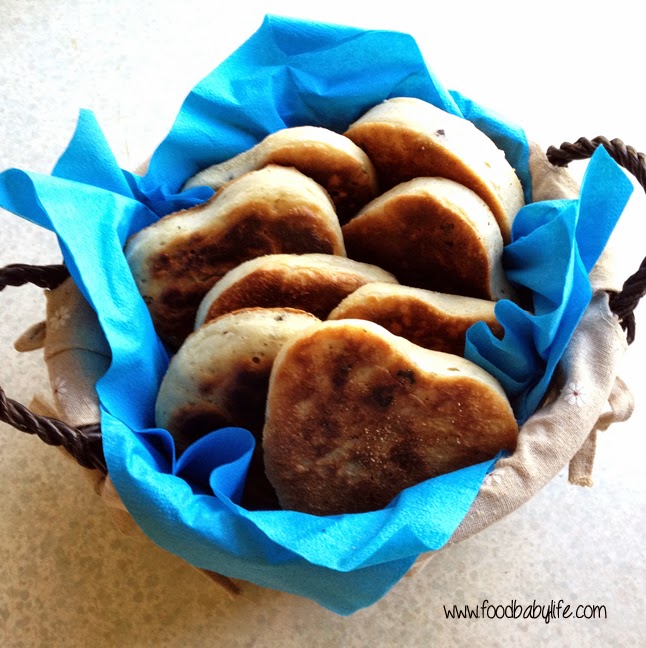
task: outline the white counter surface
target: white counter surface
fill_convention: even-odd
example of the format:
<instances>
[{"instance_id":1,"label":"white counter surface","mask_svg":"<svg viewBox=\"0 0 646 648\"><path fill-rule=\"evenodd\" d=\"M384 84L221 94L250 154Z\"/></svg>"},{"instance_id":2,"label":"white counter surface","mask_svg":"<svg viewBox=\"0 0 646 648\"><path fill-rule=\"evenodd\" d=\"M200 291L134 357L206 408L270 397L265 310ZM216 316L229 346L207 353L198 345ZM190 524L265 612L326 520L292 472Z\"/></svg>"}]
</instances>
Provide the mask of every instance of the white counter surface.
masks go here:
<instances>
[{"instance_id":1,"label":"white counter surface","mask_svg":"<svg viewBox=\"0 0 646 648\"><path fill-rule=\"evenodd\" d=\"M416 578L406 578L376 605L344 619L306 600L248 585L235 601L187 564L154 546L147 538L122 536L77 466L38 440L0 423L0 645L4 648L202 647L379 646L643 646L646 636L646 604L644 433L646 421L646 306L637 308L637 338L625 358L622 374L634 393L636 405L632 419L601 434L592 489L571 486L564 471L523 508L477 536L436 556ZM133 168L146 158L164 136L188 90L259 27L265 12L413 33L430 67L445 84L517 121L543 146L599 135L619 137L639 150L646 150L642 64L643 23L632 2L616 1L603 10L591 3L540 2L533 9L518 3L415 3L404 0L381 7L332 0L313 10L298 2L134 2L3 0L0 5L0 169L15 167L48 174L73 132L79 108L93 109L122 167ZM28 287L0 293L0 385L12 399L25 403L48 387L41 353L17 354L11 344L24 329L43 318L44 302L41 290ZM446 619L444 607L472 605L548 604L562 599L566 605L604 605L606 619L484 619ZM0 212L0 263L59 263L60 255L54 236L6 212ZM628 272L636 269L646 251L643 224L628 235L621 253ZM634 223L646 217L646 203L640 189L632 203Z\"/></svg>"}]
</instances>

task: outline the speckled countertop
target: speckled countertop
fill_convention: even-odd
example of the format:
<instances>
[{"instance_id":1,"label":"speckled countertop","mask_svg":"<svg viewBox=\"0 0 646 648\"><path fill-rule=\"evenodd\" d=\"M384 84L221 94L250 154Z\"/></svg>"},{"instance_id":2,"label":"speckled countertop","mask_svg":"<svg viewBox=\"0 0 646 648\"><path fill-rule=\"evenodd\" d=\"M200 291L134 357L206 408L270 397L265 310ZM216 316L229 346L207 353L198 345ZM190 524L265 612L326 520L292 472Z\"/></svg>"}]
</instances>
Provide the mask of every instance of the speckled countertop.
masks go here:
<instances>
[{"instance_id":1,"label":"speckled countertop","mask_svg":"<svg viewBox=\"0 0 646 648\"><path fill-rule=\"evenodd\" d=\"M601 435L592 489L570 486L565 471L520 510L475 537L436 556L417 577L404 579L379 603L348 618L338 617L306 600L248 585L235 601L190 566L153 545L147 538L121 536L81 470L57 451L0 423L0 645L4 648L202 647L379 646L641 646L646 636L646 573L644 544L646 491L643 467L646 387L644 377L646 307L639 306L637 339L625 359L622 374L637 398L634 416ZM133 168L146 158L166 132L188 90L258 27L265 12L371 27L396 29L414 34L431 67L445 84L515 119L542 145L604 134L646 150L642 80L633 72L644 35L631 3L619 0L607 16L595 4L542 2L539 10L518 15L517 3L446 3L420 11L418 4L404 0L383 8L332 1L309 11L300 2L184 2L69 0L47 3L30 0L4 0L0 5L0 169L15 167L48 173L68 142L80 107L93 109L122 167ZM44 300L40 290L28 287L5 290L0 296L0 384L11 398L25 403L48 387L41 353L17 354L11 343L25 328L43 318ZM485 600L497 605L563 602L605 606L608 617L595 620L445 619L444 606L478 605ZM53 235L2 211L0 215L0 264L58 262L61 258ZM644 238L629 228L621 255L628 272L636 268L646 251ZM631 205L633 224L646 214L646 202L639 192Z\"/></svg>"}]
</instances>

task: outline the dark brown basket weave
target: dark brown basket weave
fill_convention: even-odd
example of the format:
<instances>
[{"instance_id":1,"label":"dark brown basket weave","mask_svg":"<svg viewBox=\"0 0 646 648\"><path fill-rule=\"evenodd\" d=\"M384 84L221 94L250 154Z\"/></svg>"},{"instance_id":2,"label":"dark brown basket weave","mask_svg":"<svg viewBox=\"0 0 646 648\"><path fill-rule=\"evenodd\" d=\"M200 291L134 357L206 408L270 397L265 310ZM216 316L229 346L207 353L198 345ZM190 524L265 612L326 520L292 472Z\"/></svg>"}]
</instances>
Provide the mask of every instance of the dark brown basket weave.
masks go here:
<instances>
[{"instance_id":1,"label":"dark brown basket weave","mask_svg":"<svg viewBox=\"0 0 646 648\"><path fill-rule=\"evenodd\" d=\"M7 397L0 387L0 420L23 432L36 435L44 442L50 445L63 447L81 467L100 470L104 475L107 471L102 445L100 425L73 427L57 419L33 414L27 407ZM633 175L646 192L646 156L618 139L609 140L603 137L597 137L591 140L582 137L574 143L564 143L559 147L549 147L546 153L552 165L564 167L574 160L588 159L598 146L603 146L614 160ZM620 292L611 293L609 297L610 308L618 317L622 327L626 332L628 344L632 343L635 336L635 322L634 311L641 298L646 294L646 259L644 259L637 272L627 279ZM14 264L0 269L0 291L9 286L15 287L31 283L45 289L54 289L70 275L64 265L37 266Z\"/></svg>"}]
</instances>

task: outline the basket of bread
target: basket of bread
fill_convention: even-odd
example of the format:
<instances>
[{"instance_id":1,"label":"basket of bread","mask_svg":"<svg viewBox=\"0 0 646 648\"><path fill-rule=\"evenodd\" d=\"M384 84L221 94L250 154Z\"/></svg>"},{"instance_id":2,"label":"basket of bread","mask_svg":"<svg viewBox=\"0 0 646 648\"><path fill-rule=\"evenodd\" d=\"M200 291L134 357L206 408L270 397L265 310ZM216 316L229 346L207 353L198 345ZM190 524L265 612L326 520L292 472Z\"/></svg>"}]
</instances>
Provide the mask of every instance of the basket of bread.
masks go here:
<instances>
[{"instance_id":1,"label":"basket of bread","mask_svg":"<svg viewBox=\"0 0 646 648\"><path fill-rule=\"evenodd\" d=\"M631 392L617 376L617 366L634 333L633 311L645 288L641 271L619 288L607 278L606 244L633 188L620 166L643 178L644 158L617 140L585 140L543 153L520 129L436 81L410 36L267 17L261 28L188 96L171 131L139 174L118 168L91 113L82 112L72 141L49 178L14 169L1 174L0 205L55 231L63 244L63 266L10 266L0 271L0 288L31 282L47 289L47 319L17 340L19 350L44 348L56 407L50 412L29 409L0 395L1 420L63 448L92 475L121 528L139 527L156 542L235 590L239 579L305 596L344 615L379 600L419 559L474 534L519 507L569 463L571 482L589 483L596 431L631 415ZM564 168L571 159L591 159L580 188ZM86 157L100 161L88 171Z\"/></svg>"}]
</instances>

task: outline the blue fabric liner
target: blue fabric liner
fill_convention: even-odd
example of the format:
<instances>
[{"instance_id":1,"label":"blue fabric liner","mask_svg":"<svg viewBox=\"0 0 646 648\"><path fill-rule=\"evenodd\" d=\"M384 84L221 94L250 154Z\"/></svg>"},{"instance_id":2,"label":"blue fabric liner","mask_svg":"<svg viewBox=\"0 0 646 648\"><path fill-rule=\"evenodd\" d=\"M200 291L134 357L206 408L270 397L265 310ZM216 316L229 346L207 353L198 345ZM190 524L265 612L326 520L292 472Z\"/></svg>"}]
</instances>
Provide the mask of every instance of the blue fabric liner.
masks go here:
<instances>
[{"instance_id":1,"label":"blue fabric liner","mask_svg":"<svg viewBox=\"0 0 646 648\"><path fill-rule=\"evenodd\" d=\"M180 192L184 181L204 167L236 155L279 128L304 124L320 125L341 132L367 109L390 96L415 96L472 121L501 147L522 181L528 203L531 199L528 144L523 130L455 92L448 92L428 69L413 38L405 34L307 22L268 16L255 34L194 88L186 99L171 130L155 152L144 178L120 169L92 113L81 111L75 134L50 177L11 168L0 175L0 206L55 232L73 278L95 310L112 351L112 365L97 386L101 407L104 448L111 478L132 516L153 541L197 566L312 599L340 614L349 614L378 600L404 575L420 553L442 548L466 514L496 459L433 479L403 491L384 511L321 518L291 511L248 511L238 505L253 446L251 433L238 427L215 431L195 443L177 461L171 435L154 427L154 404L158 387L169 362L167 353L157 336L121 250L128 236L166 214L204 202L213 192L207 188ZM530 317L510 302L501 302L496 310L507 331L501 343L477 326L469 335L468 354L503 380L522 420L535 407L554 367L591 295L586 274L605 244L632 186L603 151L593 157L580 200L527 206L517 218L505 259L511 278L533 291L536 314Z\"/></svg>"},{"instance_id":2,"label":"blue fabric liner","mask_svg":"<svg viewBox=\"0 0 646 648\"><path fill-rule=\"evenodd\" d=\"M509 397L518 420L522 424L538 408L547 391L549 383L573 333L592 297L592 291L588 274L601 254L633 190L631 182L602 146L590 158L577 200L557 200L528 204L518 214L512 226L512 242L504 249L504 266L509 280L532 294L533 312L529 313L510 301L504 300L496 303L495 316L505 330L504 339L498 340L484 323L477 323L467 333L465 357L485 368L498 379Z\"/></svg>"}]
</instances>

